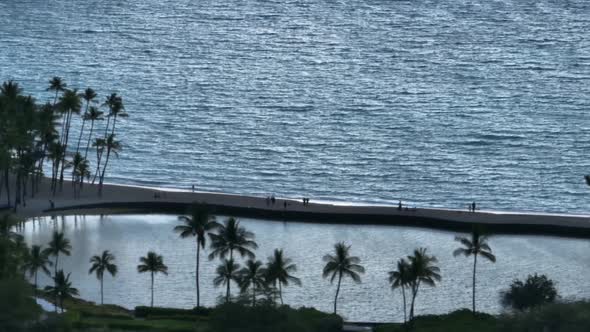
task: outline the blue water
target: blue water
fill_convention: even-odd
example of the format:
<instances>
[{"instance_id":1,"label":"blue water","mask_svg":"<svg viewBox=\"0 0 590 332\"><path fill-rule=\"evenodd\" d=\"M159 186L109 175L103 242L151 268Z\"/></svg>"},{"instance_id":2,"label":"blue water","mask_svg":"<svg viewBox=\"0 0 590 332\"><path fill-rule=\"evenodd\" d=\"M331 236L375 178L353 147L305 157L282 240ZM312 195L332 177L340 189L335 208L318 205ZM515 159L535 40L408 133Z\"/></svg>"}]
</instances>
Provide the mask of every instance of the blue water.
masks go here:
<instances>
[{"instance_id":1,"label":"blue water","mask_svg":"<svg viewBox=\"0 0 590 332\"><path fill-rule=\"evenodd\" d=\"M1 0L0 5L0 80L15 79L42 102L52 98L45 90L49 78L59 74L73 87L94 87L103 98L112 91L120 92L131 117L118 125L125 150L106 173L110 182L189 188L194 183L198 189L242 193L385 203L402 199L418 206L461 208L474 199L483 208L570 212L589 211L590 191L581 177L590 171L590 3L585 0L463 0L433 1L349 0L226 1L196 0L65 1Z\"/></svg>"}]
</instances>

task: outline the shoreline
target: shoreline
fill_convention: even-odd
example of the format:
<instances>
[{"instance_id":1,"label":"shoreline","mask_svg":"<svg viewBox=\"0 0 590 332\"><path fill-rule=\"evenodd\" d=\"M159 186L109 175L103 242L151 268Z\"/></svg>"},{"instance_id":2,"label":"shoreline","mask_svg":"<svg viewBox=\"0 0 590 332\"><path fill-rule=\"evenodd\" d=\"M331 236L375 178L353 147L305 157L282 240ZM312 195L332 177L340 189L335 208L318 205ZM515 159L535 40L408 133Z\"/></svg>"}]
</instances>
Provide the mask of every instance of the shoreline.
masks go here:
<instances>
[{"instance_id":1,"label":"shoreline","mask_svg":"<svg viewBox=\"0 0 590 332\"><path fill-rule=\"evenodd\" d=\"M357 225L380 225L405 226L467 232L476 224L484 226L487 232L495 234L532 234L590 238L590 215L513 212L484 210L473 212L462 210L426 208L403 208L399 210L398 206L331 203L310 201L306 206L299 200L278 197L273 205L264 197L221 193L146 187L131 185L104 184L102 197L97 196L98 185L85 184L79 198L74 198L71 182L64 182L63 191L53 197L50 191L48 178L43 178L39 193L33 198L27 198L27 206L17 208L17 217L28 218L46 216L79 214L142 213L169 213L180 214L185 213L188 207L195 202L205 203L213 208L213 213L279 221L330 223ZM54 209L50 208L49 200L54 201Z\"/></svg>"}]
</instances>

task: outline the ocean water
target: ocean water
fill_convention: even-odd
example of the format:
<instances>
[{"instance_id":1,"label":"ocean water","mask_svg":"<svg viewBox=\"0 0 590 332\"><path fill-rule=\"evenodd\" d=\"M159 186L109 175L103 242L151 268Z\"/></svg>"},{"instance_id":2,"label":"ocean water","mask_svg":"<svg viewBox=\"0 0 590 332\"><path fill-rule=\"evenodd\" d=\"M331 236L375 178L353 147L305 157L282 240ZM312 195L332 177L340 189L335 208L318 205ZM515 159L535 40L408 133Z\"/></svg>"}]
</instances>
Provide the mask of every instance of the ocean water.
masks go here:
<instances>
[{"instance_id":1,"label":"ocean water","mask_svg":"<svg viewBox=\"0 0 590 332\"><path fill-rule=\"evenodd\" d=\"M71 87L95 87L102 99L113 91L122 94L130 119L120 121L117 128L125 150L107 171L109 182L165 186L240 193L363 202L386 203L402 199L416 206L459 208L474 200L483 208L565 212L589 211L590 191L582 178L590 169L590 3L585 0L426 0L404 1L378 0L193 1L183 0L76 1L1 0L0 5L0 80L15 79L41 102L52 99L45 89L51 76L62 76Z\"/></svg>"},{"instance_id":2,"label":"ocean water","mask_svg":"<svg viewBox=\"0 0 590 332\"><path fill-rule=\"evenodd\" d=\"M256 240L260 247L256 251L257 259L265 262L275 248L283 248L285 253L297 266L296 276L302 280L302 287L291 286L284 288L284 301L293 307L310 306L331 313L336 286L322 278L323 256L333 251L333 244L342 240L351 246L351 254L359 257L366 271L359 286L348 279L343 279L338 308L339 313L349 321L374 321L378 322L403 321L402 295L399 290L392 291L387 283L388 271L395 270L395 262L421 246L437 257L443 280L435 288L421 287L416 303L416 315L441 314L464 308L471 308L471 295L473 259L461 257L455 258L452 253L460 244L454 240L455 233L402 227L378 226L351 227L344 225L333 225L264 221L242 218L240 224L256 234ZM72 243L72 257L59 256L60 268L70 273L73 285L79 289L81 298L100 303L100 288L96 276L88 274L90 257L109 249L115 256L119 271L115 279L106 274L104 285L104 303L113 303L129 308L150 303L150 277L146 274L138 274L136 268L140 258L152 249L162 255L169 270L169 276L159 275L155 277L155 305L190 308L196 305L195 282L195 259L196 251L194 239L181 239L172 230L178 223L175 215L115 215L58 218L54 221L48 218L26 223L23 233L28 244L47 245L54 229L62 230ZM515 278L522 280L532 273L545 274L554 281L561 297L568 300L590 298L590 288L587 282L590 271L590 242L586 240L538 236L502 236L491 237L488 242L497 258L495 265L483 259L478 260L477 273L477 309L494 315L503 311L500 301L500 292L507 289ZM225 288L215 288L212 283L219 260L210 261L206 259L208 251L201 253L200 283L202 304L209 306L214 305L219 297L225 294ZM53 283L47 276L39 275L40 286ZM232 284L232 294L239 293L236 285Z\"/></svg>"}]
</instances>

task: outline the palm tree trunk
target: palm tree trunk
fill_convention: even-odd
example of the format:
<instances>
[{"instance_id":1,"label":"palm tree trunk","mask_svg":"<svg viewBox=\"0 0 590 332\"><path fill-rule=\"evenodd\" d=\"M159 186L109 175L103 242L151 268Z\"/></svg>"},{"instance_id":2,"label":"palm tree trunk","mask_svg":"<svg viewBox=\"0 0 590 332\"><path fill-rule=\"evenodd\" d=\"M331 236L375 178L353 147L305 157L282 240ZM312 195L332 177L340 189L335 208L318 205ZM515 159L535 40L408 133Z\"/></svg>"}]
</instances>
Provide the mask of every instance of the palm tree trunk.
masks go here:
<instances>
[{"instance_id":1,"label":"palm tree trunk","mask_svg":"<svg viewBox=\"0 0 590 332\"><path fill-rule=\"evenodd\" d=\"M73 112L69 111L67 115L66 131L65 138L63 146L64 148L64 152L62 156L62 162L60 174L60 181L59 179L60 187L60 192L63 188L63 184L65 167L65 160L67 152L67 148L68 144L70 127L71 123L71 113Z\"/></svg>"},{"instance_id":2,"label":"palm tree trunk","mask_svg":"<svg viewBox=\"0 0 590 332\"><path fill-rule=\"evenodd\" d=\"M197 308L201 307L200 306L200 298L199 279L199 275L200 247L198 239L197 242L197 247L196 266L196 286L197 304Z\"/></svg>"},{"instance_id":3,"label":"palm tree trunk","mask_svg":"<svg viewBox=\"0 0 590 332\"><path fill-rule=\"evenodd\" d=\"M7 168L6 167L4 175L5 179L4 180L6 188L7 196L7 200L9 206L10 204L10 193L9 176L9 169Z\"/></svg>"},{"instance_id":4,"label":"palm tree trunk","mask_svg":"<svg viewBox=\"0 0 590 332\"><path fill-rule=\"evenodd\" d=\"M229 303L230 299L230 286L231 280L229 279L227 280L226 297L226 303Z\"/></svg>"},{"instance_id":5,"label":"palm tree trunk","mask_svg":"<svg viewBox=\"0 0 590 332\"><path fill-rule=\"evenodd\" d=\"M104 304L103 299L103 278L105 277L101 277L100 279L101 287L101 305L103 305Z\"/></svg>"},{"instance_id":6,"label":"palm tree trunk","mask_svg":"<svg viewBox=\"0 0 590 332\"><path fill-rule=\"evenodd\" d=\"M256 303L256 286L254 285L252 285L252 307L255 307Z\"/></svg>"},{"instance_id":7,"label":"palm tree trunk","mask_svg":"<svg viewBox=\"0 0 590 332\"><path fill-rule=\"evenodd\" d=\"M56 255L55 263L54 276L58 275L57 274L58 261L59 255L59 251Z\"/></svg>"},{"instance_id":8,"label":"palm tree trunk","mask_svg":"<svg viewBox=\"0 0 590 332\"><path fill-rule=\"evenodd\" d=\"M92 137L94 122L94 120L91 120L91 125L90 132L88 137L87 146L85 152L84 159L87 159L87 154L89 149L90 143Z\"/></svg>"},{"instance_id":9,"label":"palm tree trunk","mask_svg":"<svg viewBox=\"0 0 590 332\"><path fill-rule=\"evenodd\" d=\"M405 287L403 284L401 288L402 292L403 301L404 313L404 325L407 321L407 313L406 306L407 308L406 301Z\"/></svg>"},{"instance_id":10,"label":"palm tree trunk","mask_svg":"<svg viewBox=\"0 0 590 332\"><path fill-rule=\"evenodd\" d=\"M34 282L35 292L34 290L35 296L37 296L38 286L38 280L37 275L38 277L38 272L39 271L35 270L34 278Z\"/></svg>"},{"instance_id":11,"label":"palm tree trunk","mask_svg":"<svg viewBox=\"0 0 590 332\"><path fill-rule=\"evenodd\" d=\"M337 287L336 293L334 301L334 314L336 314L337 310L337 301L341 284L342 274L340 271L339 275Z\"/></svg>"},{"instance_id":12,"label":"palm tree trunk","mask_svg":"<svg viewBox=\"0 0 590 332\"><path fill-rule=\"evenodd\" d=\"M412 286L412 299L411 304L410 315L409 320L412 321L414 317L414 312L415 300L417 296L420 284L419 280L415 285Z\"/></svg>"},{"instance_id":13,"label":"palm tree trunk","mask_svg":"<svg viewBox=\"0 0 590 332\"><path fill-rule=\"evenodd\" d=\"M81 143L81 139L83 135L85 123L86 121L86 117L84 116L82 116L82 125L78 141L77 146L76 153L80 152L79 151L80 143ZM89 100L86 105L85 113L83 114L87 114L89 106Z\"/></svg>"},{"instance_id":14,"label":"palm tree trunk","mask_svg":"<svg viewBox=\"0 0 590 332\"><path fill-rule=\"evenodd\" d=\"M283 303L282 292L282 284L280 280L279 283L279 296L281 303L281 305L285 304Z\"/></svg>"},{"instance_id":15,"label":"palm tree trunk","mask_svg":"<svg viewBox=\"0 0 590 332\"><path fill-rule=\"evenodd\" d=\"M107 146L107 154L106 158L105 163L103 166L102 174L101 175L99 181L99 196L103 195L102 194L102 190L104 178L106 170L110 156L111 149L110 146Z\"/></svg>"},{"instance_id":16,"label":"palm tree trunk","mask_svg":"<svg viewBox=\"0 0 590 332\"><path fill-rule=\"evenodd\" d=\"M152 270L151 275L151 307L153 307L154 300L154 273Z\"/></svg>"},{"instance_id":17,"label":"palm tree trunk","mask_svg":"<svg viewBox=\"0 0 590 332\"><path fill-rule=\"evenodd\" d=\"M475 304L476 282L476 270L477 258L477 254L478 253L474 254L474 258L473 277L473 285L472 298L472 302L473 314L475 314L476 310Z\"/></svg>"}]
</instances>

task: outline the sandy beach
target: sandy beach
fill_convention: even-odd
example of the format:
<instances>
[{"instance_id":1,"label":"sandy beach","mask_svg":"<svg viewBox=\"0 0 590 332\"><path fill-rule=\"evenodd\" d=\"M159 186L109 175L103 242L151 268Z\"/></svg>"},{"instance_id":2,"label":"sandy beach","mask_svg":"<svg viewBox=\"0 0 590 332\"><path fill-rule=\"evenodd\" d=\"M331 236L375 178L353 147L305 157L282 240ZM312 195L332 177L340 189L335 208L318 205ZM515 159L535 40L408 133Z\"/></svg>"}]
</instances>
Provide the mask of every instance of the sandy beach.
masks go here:
<instances>
[{"instance_id":1,"label":"sandy beach","mask_svg":"<svg viewBox=\"0 0 590 332\"><path fill-rule=\"evenodd\" d=\"M347 205L342 203L316 202L311 198L309 203L304 205L301 199L297 200L277 197L274 205L265 197L260 197L208 192L197 192L158 188L109 184L104 185L102 197L98 197L98 186L86 184L78 198L74 198L72 183L65 182L62 191L53 196L50 190L50 181L46 177L42 182L39 193L32 198L27 197L26 206L18 206L16 213L20 217L26 218L55 215L168 212L173 213L183 213L193 202L201 202L210 205L215 209L215 213L278 220L294 220L298 221L357 224L386 224L425 227L456 230L469 230L473 224L483 224L493 232L524 234L537 233L555 235L580 236L590 236L590 216L582 215L527 213L479 210L475 212L464 210L417 208L400 209L396 206L370 205ZM6 202L6 195L4 191L0 202ZM55 204L52 210L50 200Z\"/></svg>"}]
</instances>

